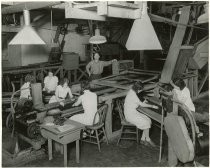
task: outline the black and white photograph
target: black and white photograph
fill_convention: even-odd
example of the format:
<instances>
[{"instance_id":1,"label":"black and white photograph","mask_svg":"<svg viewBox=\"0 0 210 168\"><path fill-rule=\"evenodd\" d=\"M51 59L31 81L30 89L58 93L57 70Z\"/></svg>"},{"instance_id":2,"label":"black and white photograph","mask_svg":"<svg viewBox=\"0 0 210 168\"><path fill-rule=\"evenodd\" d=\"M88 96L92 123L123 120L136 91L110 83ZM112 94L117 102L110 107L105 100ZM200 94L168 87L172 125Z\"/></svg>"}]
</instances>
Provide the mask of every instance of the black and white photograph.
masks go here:
<instances>
[{"instance_id":1,"label":"black and white photograph","mask_svg":"<svg viewBox=\"0 0 210 168\"><path fill-rule=\"evenodd\" d=\"M23 1L7 0L1 0L1 117L1 167L209 167L209 20L209 1L84 1L49 1L27 0Z\"/></svg>"}]
</instances>

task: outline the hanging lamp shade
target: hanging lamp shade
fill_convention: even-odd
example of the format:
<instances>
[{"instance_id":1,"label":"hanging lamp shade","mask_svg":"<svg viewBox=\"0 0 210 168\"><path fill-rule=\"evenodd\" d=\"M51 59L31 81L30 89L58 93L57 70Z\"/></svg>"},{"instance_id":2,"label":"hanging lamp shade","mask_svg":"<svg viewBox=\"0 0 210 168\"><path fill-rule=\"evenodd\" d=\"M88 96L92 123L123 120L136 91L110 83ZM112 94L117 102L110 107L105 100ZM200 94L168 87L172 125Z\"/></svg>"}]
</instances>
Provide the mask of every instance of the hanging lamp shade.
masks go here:
<instances>
[{"instance_id":1,"label":"hanging lamp shade","mask_svg":"<svg viewBox=\"0 0 210 168\"><path fill-rule=\"evenodd\" d=\"M30 14L28 10L24 10L23 12L24 16L24 20L25 24L23 28L23 29L20 30L14 38L10 41L9 45L44 45L46 44L40 37L32 27L31 28L30 21Z\"/></svg>"},{"instance_id":2,"label":"hanging lamp shade","mask_svg":"<svg viewBox=\"0 0 210 168\"><path fill-rule=\"evenodd\" d=\"M129 35L126 45L127 50L161 50L162 48L156 34L150 19L147 13L147 2L143 2L143 6L142 15L140 19L136 19L134 22Z\"/></svg>"},{"instance_id":3,"label":"hanging lamp shade","mask_svg":"<svg viewBox=\"0 0 210 168\"><path fill-rule=\"evenodd\" d=\"M209 4L208 3L204 5L204 11L205 13L198 17L197 22L197 24L201 24L209 22Z\"/></svg>"},{"instance_id":4,"label":"hanging lamp shade","mask_svg":"<svg viewBox=\"0 0 210 168\"><path fill-rule=\"evenodd\" d=\"M95 35L93 36L89 39L89 43L94 44L101 44L107 42L106 37L100 35L100 31L97 27L95 30Z\"/></svg>"}]
</instances>

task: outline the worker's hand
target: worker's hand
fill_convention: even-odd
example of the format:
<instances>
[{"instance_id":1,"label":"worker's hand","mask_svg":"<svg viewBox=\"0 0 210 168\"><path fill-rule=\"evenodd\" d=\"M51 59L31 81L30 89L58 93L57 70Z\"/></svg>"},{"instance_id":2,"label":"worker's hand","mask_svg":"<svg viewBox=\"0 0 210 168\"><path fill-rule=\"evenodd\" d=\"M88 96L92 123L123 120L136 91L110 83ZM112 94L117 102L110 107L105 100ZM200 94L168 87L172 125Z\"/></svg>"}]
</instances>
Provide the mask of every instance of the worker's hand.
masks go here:
<instances>
[{"instance_id":1,"label":"worker's hand","mask_svg":"<svg viewBox=\"0 0 210 168\"><path fill-rule=\"evenodd\" d=\"M74 107L76 106L75 103L71 106Z\"/></svg>"},{"instance_id":2,"label":"worker's hand","mask_svg":"<svg viewBox=\"0 0 210 168\"><path fill-rule=\"evenodd\" d=\"M145 99L143 103L147 103L149 102Z\"/></svg>"},{"instance_id":3,"label":"worker's hand","mask_svg":"<svg viewBox=\"0 0 210 168\"><path fill-rule=\"evenodd\" d=\"M152 105L152 108L157 109L158 109L158 106Z\"/></svg>"},{"instance_id":4,"label":"worker's hand","mask_svg":"<svg viewBox=\"0 0 210 168\"><path fill-rule=\"evenodd\" d=\"M173 86L174 86L174 84L172 80L171 79L169 83Z\"/></svg>"},{"instance_id":5,"label":"worker's hand","mask_svg":"<svg viewBox=\"0 0 210 168\"><path fill-rule=\"evenodd\" d=\"M90 74L92 73L88 72L89 77L92 75Z\"/></svg>"},{"instance_id":6,"label":"worker's hand","mask_svg":"<svg viewBox=\"0 0 210 168\"><path fill-rule=\"evenodd\" d=\"M64 102L60 102L60 105L64 107Z\"/></svg>"},{"instance_id":7,"label":"worker's hand","mask_svg":"<svg viewBox=\"0 0 210 168\"><path fill-rule=\"evenodd\" d=\"M117 61L118 60L114 59L113 58L112 63Z\"/></svg>"}]
</instances>

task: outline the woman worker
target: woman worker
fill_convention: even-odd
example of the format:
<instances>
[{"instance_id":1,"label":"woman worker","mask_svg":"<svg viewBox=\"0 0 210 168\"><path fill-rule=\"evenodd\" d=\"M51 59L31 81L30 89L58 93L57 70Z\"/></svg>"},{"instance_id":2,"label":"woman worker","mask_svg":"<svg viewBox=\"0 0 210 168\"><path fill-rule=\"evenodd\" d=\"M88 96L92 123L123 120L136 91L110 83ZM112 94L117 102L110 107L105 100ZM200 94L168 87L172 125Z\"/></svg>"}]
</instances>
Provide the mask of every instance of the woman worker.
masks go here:
<instances>
[{"instance_id":1,"label":"woman worker","mask_svg":"<svg viewBox=\"0 0 210 168\"><path fill-rule=\"evenodd\" d=\"M84 113L82 114L78 114L71 117L70 118L70 119L81 123L87 125L92 125L93 123L94 117L97 111L97 95L94 93L90 91L90 87L89 82L85 81L81 83L82 95L78 98L77 102L74 103L73 106L77 106L81 104L82 104L84 111ZM100 117L97 117L95 122L98 122L99 118Z\"/></svg>"},{"instance_id":2,"label":"woman worker","mask_svg":"<svg viewBox=\"0 0 210 168\"><path fill-rule=\"evenodd\" d=\"M32 100L30 99L32 99L30 89L31 82L32 84L35 80L35 79L32 75L28 74L27 74L25 78L25 81L23 85L21 86L20 91L20 98L24 98Z\"/></svg>"},{"instance_id":3,"label":"woman worker","mask_svg":"<svg viewBox=\"0 0 210 168\"><path fill-rule=\"evenodd\" d=\"M46 91L48 93L54 93L58 84L58 80L57 76L54 76L52 71L49 70L48 74L49 75L45 77L44 80L44 86L43 91Z\"/></svg>"},{"instance_id":4,"label":"woman worker","mask_svg":"<svg viewBox=\"0 0 210 168\"><path fill-rule=\"evenodd\" d=\"M87 64L86 69L87 72L90 78L90 80L93 80L101 78L101 73L102 75L103 69L104 67L110 65L115 61L116 61L118 60L114 59L110 61L101 61L99 60L100 56L99 53L96 52L94 55L94 60L93 60Z\"/></svg>"},{"instance_id":5,"label":"woman worker","mask_svg":"<svg viewBox=\"0 0 210 168\"><path fill-rule=\"evenodd\" d=\"M170 80L170 83L173 87L173 98L177 101L185 105L191 112L191 113L195 119L196 122L208 122L209 117L209 113L205 112L201 113L196 113L195 111L195 107L193 101L192 101L189 89L187 88L185 83L183 79L179 78L175 79L174 82ZM196 126L196 131L199 132L198 126L197 128Z\"/></svg>"},{"instance_id":6,"label":"woman worker","mask_svg":"<svg viewBox=\"0 0 210 168\"><path fill-rule=\"evenodd\" d=\"M56 95L52 96L49 102L49 103L60 102L62 106L63 105L64 105L63 101L64 101L68 94L69 94L70 98L74 98L73 97L71 90L68 85L69 81L67 78L62 78L64 79L61 79L58 86L56 87L55 94Z\"/></svg>"},{"instance_id":7,"label":"woman worker","mask_svg":"<svg viewBox=\"0 0 210 168\"><path fill-rule=\"evenodd\" d=\"M138 106L147 107L151 108L158 109L158 107L154 105L150 105L145 102L141 102L137 95L139 93L143 90L143 84L140 82L136 82L128 92L125 99L124 108L124 112L126 120L131 123L135 125L136 125L137 128L143 130L142 136L141 139L141 143L147 145L151 145L149 146L155 147L155 146L154 142L150 139L149 135L149 131L151 126L151 119L149 118L145 115L137 111L136 109Z\"/></svg>"}]
</instances>

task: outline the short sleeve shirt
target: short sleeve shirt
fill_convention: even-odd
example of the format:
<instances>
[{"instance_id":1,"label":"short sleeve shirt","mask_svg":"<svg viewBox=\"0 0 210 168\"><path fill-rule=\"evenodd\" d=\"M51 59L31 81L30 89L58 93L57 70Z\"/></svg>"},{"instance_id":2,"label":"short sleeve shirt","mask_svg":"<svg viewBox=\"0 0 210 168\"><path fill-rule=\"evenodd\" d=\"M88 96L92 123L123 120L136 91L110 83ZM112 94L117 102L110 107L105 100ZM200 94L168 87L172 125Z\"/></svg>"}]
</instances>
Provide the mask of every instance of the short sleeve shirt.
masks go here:
<instances>
[{"instance_id":1,"label":"short sleeve shirt","mask_svg":"<svg viewBox=\"0 0 210 168\"><path fill-rule=\"evenodd\" d=\"M27 100L30 96L31 98L30 87L30 83L28 82L26 83L24 83L21 88L20 97L21 98L27 98ZM22 91L22 89L23 89L23 90Z\"/></svg>"},{"instance_id":2,"label":"short sleeve shirt","mask_svg":"<svg viewBox=\"0 0 210 168\"><path fill-rule=\"evenodd\" d=\"M189 89L186 87L182 90L174 89L175 94L176 92L177 98L178 100L187 106L190 110L195 112L195 107L193 103L191 98Z\"/></svg>"},{"instance_id":3,"label":"short sleeve shirt","mask_svg":"<svg viewBox=\"0 0 210 168\"><path fill-rule=\"evenodd\" d=\"M87 67L90 68L88 67L92 68L90 70L91 74L97 75L95 74L101 74L103 71L104 66L107 66L111 64L111 61L102 61L94 62L96 61L92 61L88 63Z\"/></svg>"},{"instance_id":4,"label":"short sleeve shirt","mask_svg":"<svg viewBox=\"0 0 210 168\"><path fill-rule=\"evenodd\" d=\"M51 91L55 91L56 88L58 83L58 79L57 76L53 76L53 77L46 76L44 79L45 88L49 89Z\"/></svg>"}]
</instances>

